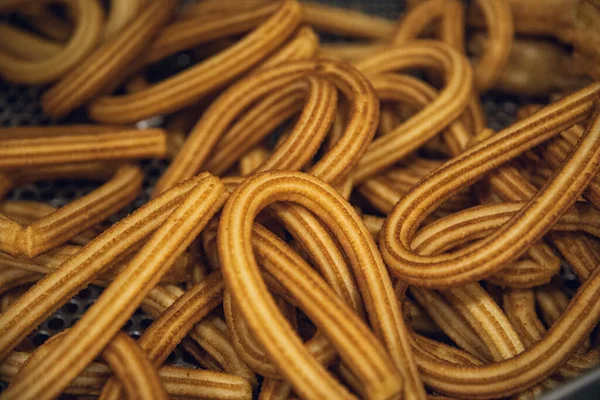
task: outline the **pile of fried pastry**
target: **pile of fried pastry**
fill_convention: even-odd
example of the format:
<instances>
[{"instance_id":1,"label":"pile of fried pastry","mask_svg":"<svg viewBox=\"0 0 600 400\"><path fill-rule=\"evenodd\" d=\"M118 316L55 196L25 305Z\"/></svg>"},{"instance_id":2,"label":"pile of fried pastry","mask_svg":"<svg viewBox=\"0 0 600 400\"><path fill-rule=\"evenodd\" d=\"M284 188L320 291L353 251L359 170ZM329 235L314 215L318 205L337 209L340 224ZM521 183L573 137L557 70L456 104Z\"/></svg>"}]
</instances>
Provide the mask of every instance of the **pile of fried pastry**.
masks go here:
<instances>
[{"instance_id":1,"label":"pile of fried pastry","mask_svg":"<svg viewBox=\"0 0 600 400\"><path fill-rule=\"evenodd\" d=\"M0 381L9 382L0 399L168 399L461 399L534 398L600 364L600 82L600 0L410 0L398 21L355 10L293 0L115 0L0 0L0 79L15 85L43 86L42 111L57 124L0 128L0 313ZM57 179L99 181L96 190L58 209L42 202L7 200L20 185ZM29 338L36 328L90 284L104 288L99 297L74 325L35 347ZM111 226L106 219L133 203L143 189L141 159L169 159L147 203ZM520 99L515 123L494 131L481 103L491 95ZM147 73L159 62L184 51L196 62L159 80ZM154 320L138 340L130 337L122 329L139 307ZM165 365L167 357L180 345L199 367ZM164 124L143 130L141 122L158 116ZM85 114L87 123L70 124L72 113ZM344 40L320 43L321 33Z\"/></svg>"}]
</instances>

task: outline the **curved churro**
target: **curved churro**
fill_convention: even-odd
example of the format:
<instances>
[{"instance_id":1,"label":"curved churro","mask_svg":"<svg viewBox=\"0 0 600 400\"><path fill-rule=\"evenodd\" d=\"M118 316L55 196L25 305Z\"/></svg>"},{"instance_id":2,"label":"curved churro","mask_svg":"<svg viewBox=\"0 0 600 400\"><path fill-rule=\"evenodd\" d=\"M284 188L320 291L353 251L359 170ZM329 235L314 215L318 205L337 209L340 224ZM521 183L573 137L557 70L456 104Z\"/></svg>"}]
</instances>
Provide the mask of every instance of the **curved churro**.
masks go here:
<instances>
[{"instance_id":1,"label":"curved churro","mask_svg":"<svg viewBox=\"0 0 600 400\"><path fill-rule=\"evenodd\" d=\"M186 194L180 206L175 209L165 222L142 248L128 266L121 270L116 278L103 293L96 303L92 306L55 349L25 375L11 386L3 395L8 399L14 396L21 398L30 397L37 393L49 399L59 393L92 361L139 305L149 290L160 281L175 259L191 242L225 200L225 188L219 180L205 173L192 181L192 189ZM40 373L47 381L39 378ZM161 252L156 251L160 244Z\"/></svg>"},{"instance_id":2,"label":"curved churro","mask_svg":"<svg viewBox=\"0 0 600 400\"><path fill-rule=\"evenodd\" d=\"M40 36L18 28L6 23L0 23L0 52L6 52L11 55L27 61L39 61L49 57L57 53L61 50L61 46Z\"/></svg>"},{"instance_id":3,"label":"curved churro","mask_svg":"<svg viewBox=\"0 0 600 400\"><path fill-rule=\"evenodd\" d=\"M466 58L447 45L441 43L429 41L415 41L398 48L388 50L363 61L357 65L358 69L369 75L374 75L409 68L424 67L444 70L447 85L438 97L423 111L400 126L394 132L376 139L371 145L360 161L354 178L357 184L375 174L382 171L404 157L434 136L461 114L467 105L471 92L471 70Z\"/></svg>"},{"instance_id":4,"label":"curved churro","mask_svg":"<svg viewBox=\"0 0 600 400\"><path fill-rule=\"evenodd\" d=\"M115 335L103 351L103 357L125 388L126 398L133 399L168 399L165 389L161 383L158 373L147 357L147 356L137 343L124 333L120 332Z\"/></svg>"},{"instance_id":5,"label":"curved churro","mask_svg":"<svg viewBox=\"0 0 600 400\"><path fill-rule=\"evenodd\" d=\"M462 54L465 54L464 31L464 15L463 6L460 2L453 0L448 1L444 0L429 0L409 11L406 16L402 19L402 23L398 29L392 42L393 44L398 45L409 40L416 39L433 21L440 20L438 31L438 35L441 41L452 47ZM479 100L474 93L471 97L466 113L462 118L467 127L472 134L476 134L482 130L485 126L485 117ZM487 58L495 59L488 54Z\"/></svg>"},{"instance_id":6,"label":"curved churro","mask_svg":"<svg viewBox=\"0 0 600 400\"><path fill-rule=\"evenodd\" d=\"M67 74L64 78L45 93L42 99L42 106L45 113L53 117L63 117L67 115L74 109L86 103L91 99L113 80L117 79L127 65L131 62L167 21L175 7L175 0L152 0L129 25L99 48ZM129 5L135 7L135 3Z\"/></svg>"},{"instance_id":7,"label":"curved churro","mask_svg":"<svg viewBox=\"0 0 600 400\"><path fill-rule=\"evenodd\" d=\"M431 174L400 201L388 217L380 239L382 255L393 272L412 284L431 287L446 287L482 278L501 269L508 261L513 260L527 250L530 244L538 240L575 201L596 172L594 158L596 147L600 142L596 138L600 133L599 119L595 118L570 158L549 184L530 201L511 222L475 247L470 247L452 255L442 255L434 257L421 257L410 250L410 242L421 220L461 187L473 182L497 165L510 160L524 151L563 129L567 124L577 122L588 115L592 109L592 103L600 89L599 85L594 85L574 94L476 145ZM527 222L536 221L535 227Z\"/></svg>"},{"instance_id":8,"label":"curved churro","mask_svg":"<svg viewBox=\"0 0 600 400\"><path fill-rule=\"evenodd\" d=\"M128 204L136 198L141 188L143 175L138 166L126 165L119 169L111 180L93 192L30 224L23 226L16 222L10 223L10 220L5 220L1 223L6 227L0 234L0 249L13 256L26 255L31 258L66 242L80 233L96 225Z\"/></svg>"},{"instance_id":9,"label":"curved churro","mask_svg":"<svg viewBox=\"0 0 600 400\"><path fill-rule=\"evenodd\" d=\"M209 159L204 168L215 174L221 174L231 167L251 146L258 143L266 134L271 132L284 121L291 117L298 109L298 104L305 98L306 104L303 112L290 134L265 162L260 166L258 170L277 169L299 169L313 157L325 136L333 120L333 115L337 101L337 93L333 85L326 80L309 77L273 93L267 96L257 105L240 118L223 137L213 151L214 156ZM302 139L311 141L302 144ZM302 156L298 158L298 150Z\"/></svg>"},{"instance_id":10,"label":"curved churro","mask_svg":"<svg viewBox=\"0 0 600 400\"><path fill-rule=\"evenodd\" d=\"M509 60L513 39L514 29L513 25L512 8L509 0L479 0L475 3L482 11L487 27L489 34L488 44L485 51L480 59L475 62L474 73L475 85L480 92L490 89L497 82L504 70ZM519 8L518 4L515 8Z\"/></svg>"},{"instance_id":11,"label":"curved churro","mask_svg":"<svg viewBox=\"0 0 600 400\"><path fill-rule=\"evenodd\" d=\"M282 198L302 204L321 217L326 224L336 235L347 254L356 274L376 274L380 277L373 281L372 276L364 276L356 281L367 286L361 290L373 290L370 285L384 285L378 289L378 293L387 293L394 299L392 284L386 285L386 275L376 253L371 252L374 247L367 229L355 214L354 210L333 190L314 178L301 173L273 171L256 175L243 183L232 195L223 213L219 229L219 251L224 274L229 286L248 291L251 288L238 280L243 275L230 275L230 268L237 268L243 260L238 258L236 263L232 264L229 257L245 253L236 247L245 240L236 235L236 240L229 240L232 231L243 226L243 223L228 223L228 219L236 215L234 205L245 209L244 215L254 215L263 207ZM396 308L392 306L381 308L391 298L366 297L363 292L363 300L377 301L366 308L376 313L370 316L374 330L383 336L388 349L405 379L407 395L419 397L422 393L416 373L406 362L410 358L409 348L402 346L405 341L405 328ZM236 301L257 339L266 332L257 332L258 328L248 317L254 313L244 303L240 293L233 289L232 296L239 296ZM287 376L294 365L276 363L288 379L296 385L306 386L293 376ZM278 337L260 338L261 343L266 349L276 340L281 340L286 337ZM350 243L364 243L363 249L368 253L358 253ZM393 326L380 325L384 314L388 320L393 321ZM336 222L330 221L328 216L336 216ZM281 357L285 355L271 353L271 357ZM359 268L357 264L358 257L363 260ZM316 368L310 358L306 360ZM311 391L316 388L302 389ZM365 263L372 265L368 269ZM261 296L260 292L255 292L257 296ZM303 354L301 347L298 351Z\"/></svg>"},{"instance_id":12,"label":"curved churro","mask_svg":"<svg viewBox=\"0 0 600 400\"><path fill-rule=\"evenodd\" d=\"M303 14L303 20L308 24L313 26L319 30L344 36L372 39L386 39L390 38L395 28L394 23L383 18L379 18L355 11L320 4L313 2L302 2Z\"/></svg>"},{"instance_id":13,"label":"curved churro","mask_svg":"<svg viewBox=\"0 0 600 400\"><path fill-rule=\"evenodd\" d=\"M430 0L424 2L413 8L402 18L392 40L392 44L398 44L415 39L435 21L440 19L440 35L444 42L456 48L461 52L464 47L464 32L462 31L463 11L463 6L459 1L451 0Z\"/></svg>"},{"instance_id":14,"label":"curved churro","mask_svg":"<svg viewBox=\"0 0 600 400\"><path fill-rule=\"evenodd\" d=\"M366 150L366 146L374 135L378 113L375 93L365 77L352 68L341 62L326 60L295 62L257 72L233 86L215 101L201 119L191 133L182 152L180 152L167 171L158 182L154 192L158 193L199 170L218 137L234 118L256 98L308 75L314 74L335 82L336 86L349 98L353 110L344 135L321 159L317 164L312 167L311 172L318 175L324 180L331 181L339 179L349 172L356 162L357 158ZM303 134L310 136L315 133L311 131ZM358 115L359 111L365 115ZM362 118L367 118L367 123Z\"/></svg>"},{"instance_id":15,"label":"curved churro","mask_svg":"<svg viewBox=\"0 0 600 400\"><path fill-rule=\"evenodd\" d=\"M113 133L109 132L100 134L84 134L68 136L44 137L0 140L0 169L17 169L23 167L27 168L57 164L78 163L93 161L144 158L156 156L161 157L166 153L166 138L163 129L153 129L149 130L126 130Z\"/></svg>"},{"instance_id":16,"label":"curved churro","mask_svg":"<svg viewBox=\"0 0 600 400\"><path fill-rule=\"evenodd\" d=\"M137 16L140 9L145 2L142 0L126 1L128 2L116 1L111 1L109 10L103 32L103 36L104 40L107 40L120 31Z\"/></svg>"},{"instance_id":17,"label":"curved churro","mask_svg":"<svg viewBox=\"0 0 600 400\"><path fill-rule=\"evenodd\" d=\"M300 20L300 6L293 0L286 0L278 11L271 16L268 20L250 33L236 44L224 51L179 74L153 86L146 90L127 95L115 97L100 97L90 104L89 111L91 118L97 121L109 121L122 123L133 122L158 114L162 114L178 110L193 103L246 71L261 61L270 53L282 44L293 32Z\"/></svg>"},{"instance_id":18,"label":"curved churro","mask_svg":"<svg viewBox=\"0 0 600 400\"><path fill-rule=\"evenodd\" d=\"M73 26L71 22L57 16L45 2L39 2L42 4L36 4L33 2L29 2L29 4L21 6L18 11L21 16L38 31L44 36L63 45L71 36L73 30Z\"/></svg>"},{"instance_id":19,"label":"curved churro","mask_svg":"<svg viewBox=\"0 0 600 400\"><path fill-rule=\"evenodd\" d=\"M84 59L95 47L102 33L103 11L99 3L94 0L55 0L72 9L72 13L77 17L77 21L75 31L64 48L50 57L39 61L25 61L15 58L10 55L0 52L0 76L10 81L25 84L39 84L48 83L60 78Z\"/></svg>"},{"instance_id":20,"label":"curved churro","mask_svg":"<svg viewBox=\"0 0 600 400\"><path fill-rule=\"evenodd\" d=\"M338 331L339 324L331 324L335 315L329 311L328 316L315 314L316 298L310 299L305 295L299 298L299 290L308 295L306 283L311 282L312 292L323 292L317 296L323 303L329 297L329 301L338 298L329 296L324 296L323 290L327 287L320 283L317 284L318 280L314 271L308 281L304 278L304 283L300 277L306 274L310 275L311 269L307 266L302 264L298 257L292 262L298 266L303 265L303 271L301 275L297 271L293 274L285 273L289 268L281 268L273 269L272 262L263 262L263 266L296 298L301 301L304 305L305 310L318 325L331 339L334 346L338 348L341 358L351 362L353 355L347 353L349 349L343 341L348 340L341 335L350 335L354 338L352 346L354 351L362 351L365 347L366 331L362 329L362 324L354 314L340 313L346 314L346 318L349 318L354 321L347 327L355 332L351 333ZM378 346L371 349L370 353L371 357L378 358L378 371L373 370L373 366L365 366L378 376L384 382L373 382L365 381L365 371L362 371L353 364L349 366L360 376L363 383L373 390L372 394L373 398L379 397L378 392L381 388L386 387L393 391L390 386L391 382L387 380L388 375L393 369L390 360L385 358L381 352L382 349ZM265 230L255 227L253 237L261 239L259 241L260 245L255 249L259 252L266 258L281 257L280 249L272 254L268 254L274 250L269 250L265 247L266 243L265 240L271 243L277 243L279 240ZM338 299L336 309L341 312L340 305L342 304ZM272 358L272 354L267 346L265 349ZM280 261L288 263L289 261L285 259ZM324 323L329 318L330 324ZM295 258L291 256L291 261ZM284 244L280 242L280 246Z\"/></svg>"},{"instance_id":21,"label":"curved churro","mask_svg":"<svg viewBox=\"0 0 600 400\"><path fill-rule=\"evenodd\" d=\"M506 311L507 316L528 348L533 346L537 342L542 339L546 333L546 329L538 317L536 311L535 296L532 290L510 290L503 295L503 305ZM562 379L566 379L574 377L594 367L600 363L600 351L598 348L584 354L579 354L575 352L562 366L556 370L553 376Z\"/></svg>"}]
</instances>

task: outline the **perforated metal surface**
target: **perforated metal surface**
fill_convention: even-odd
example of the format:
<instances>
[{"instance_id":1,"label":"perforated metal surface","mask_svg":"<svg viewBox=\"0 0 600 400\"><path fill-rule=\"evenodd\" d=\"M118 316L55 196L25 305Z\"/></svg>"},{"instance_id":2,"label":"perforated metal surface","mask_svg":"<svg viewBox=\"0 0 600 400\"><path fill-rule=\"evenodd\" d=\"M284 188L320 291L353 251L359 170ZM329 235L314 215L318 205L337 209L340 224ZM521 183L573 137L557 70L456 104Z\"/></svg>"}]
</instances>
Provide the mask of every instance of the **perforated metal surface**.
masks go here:
<instances>
[{"instance_id":1,"label":"perforated metal surface","mask_svg":"<svg viewBox=\"0 0 600 400\"><path fill-rule=\"evenodd\" d=\"M40 96L46 88L40 87L14 86L0 80L0 126L43 125L56 123L42 113L40 105ZM32 200L46 202L56 207L60 207L90 192L97 187L100 183L81 180L62 180L58 181L45 181L24 185L14 190L8 197L13 200ZM95 301L101 293L101 288L91 286L78 294L31 334L30 339L35 345L41 344L51 336L73 325ZM517 108L529 100L512 96L498 95L488 95L482 101L491 127L497 131L515 121ZM350 0L321 0L320 2L364 11L396 20L403 10L403 1L399 0L370 1ZM147 201L152 187L167 165L166 161L156 160L147 160L141 162L146 178L143 192L137 200L125 209L109 219L110 224L117 221ZM134 337L139 337L143 331L152 321L139 310L128 322L123 329ZM154 68L158 74L168 73L173 69L186 68L191 59L185 55L174 55ZM190 357L185 357L179 348L166 362L189 366ZM69 120L79 122L85 121L85 116L81 113L76 113ZM331 40L331 37L324 37L323 40Z\"/></svg>"}]
</instances>

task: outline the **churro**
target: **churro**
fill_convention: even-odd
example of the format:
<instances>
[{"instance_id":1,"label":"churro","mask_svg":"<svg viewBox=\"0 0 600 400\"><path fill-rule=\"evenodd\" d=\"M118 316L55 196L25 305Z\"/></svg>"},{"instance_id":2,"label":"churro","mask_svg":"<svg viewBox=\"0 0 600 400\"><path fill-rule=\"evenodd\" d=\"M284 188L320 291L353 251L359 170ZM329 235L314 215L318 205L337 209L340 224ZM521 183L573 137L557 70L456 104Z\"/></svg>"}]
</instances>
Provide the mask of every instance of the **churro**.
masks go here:
<instances>
[{"instance_id":1,"label":"churro","mask_svg":"<svg viewBox=\"0 0 600 400\"><path fill-rule=\"evenodd\" d=\"M76 28L69 40L60 51L45 59L33 61L22 60L0 51L0 76L10 81L18 83L35 84L49 83L61 78L65 74L72 70L76 65L84 60L94 48L100 39L102 33L103 11L99 3L94 0L55 0L73 9L73 13L77 18ZM10 7L8 4L2 7Z\"/></svg>"},{"instance_id":2,"label":"churro","mask_svg":"<svg viewBox=\"0 0 600 400\"><path fill-rule=\"evenodd\" d=\"M188 70L155 85L146 90L123 96L102 96L93 101L89 107L90 118L100 122L125 123L137 121L155 115L175 111L191 104L230 81L261 61L271 52L281 45L292 33L300 21L300 7L294 0L286 0L279 9L266 21L233 46L195 66Z\"/></svg>"},{"instance_id":3,"label":"churro","mask_svg":"<svg viewBox=\"0 0 600 400\"><path fill-rule=\"evenodd\" d=\"M106 1L101 8L99 0L0 0L0 77L7 81L9 103L22 92L13 83L44 84L41 108L53 126L16 126L0 130L0 380L10 382L0 398L42 400L69 394L79 398L234 399L474 399L501 398L532 399L600 364L598 334L600 278L600 84L591 82L598 77L600 0L552 0L545 6L512 0L407 0L407 12L395 21L357 11L297 0L206 0L179 5L175 0ZM80 193L64 180L98 180L100 187L60 208L51 206ZM182 361L204 369L168 366L184 349ZM55 186L60 198L46 204ZM38 88L25 88L28 97L39 94ZM351 41L327 42L340 35ZM119 210L134 210L122 219Z\"/></svg>"}]
</instances>

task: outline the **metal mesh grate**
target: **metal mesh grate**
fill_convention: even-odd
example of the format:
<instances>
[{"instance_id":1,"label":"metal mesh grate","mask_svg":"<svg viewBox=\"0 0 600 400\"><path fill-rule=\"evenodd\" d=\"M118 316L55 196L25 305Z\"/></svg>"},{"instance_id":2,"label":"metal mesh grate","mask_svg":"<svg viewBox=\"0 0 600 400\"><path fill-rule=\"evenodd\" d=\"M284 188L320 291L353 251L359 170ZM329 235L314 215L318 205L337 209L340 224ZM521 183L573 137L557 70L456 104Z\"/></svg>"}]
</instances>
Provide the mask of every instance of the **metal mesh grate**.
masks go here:
<instances>
[{"instance_id":1,"label":"metal mesh grate","mask_svg":"<svg viewBox=\"0 0 600 400\"><path fill-rule=\"evenodd\" d=\"M0 126L46 125L56 123L42 113L40 98L46 87L15 86L0 80ZM8 200L31 200L49 203L55 207L60 207L90 192L99 186L99 183L85 180L58 180L56 181L43 181L18 187L8 196ZM39 345L53 335L73 325L96 300L102 291L99 287L91 286L83 290L43 323L28 338L34 345ZM517 109L529 99L496 94L484 96L483 103L491 128L500 130L514 121ZM364 11L372 14L394 19L399 17L404 8L402 0L363 1L359 0L319 0L319 2ZM145 175L144 189L136 201L120 212L109 219L109 223L114 223L140 206L149 199L149 194L157 179L167 166L167 162L160 160L146 160L141 162ZM127 323L123 329L133 337L139 337L152 320L138 310ZM173 68L186 67L181 62L182 58L176 55L159 64L159 75L170 74ZM176 364L190 366L190 357L186 357L179 347L167 360L167 364ZM85 122L85 115L80 112L69 118L69 122ZM326 35L325 42L336 39ZM190 57L183 57L188 63ZM0 383L0 393L4 384Z\"/></svg>"}]
</instances>

